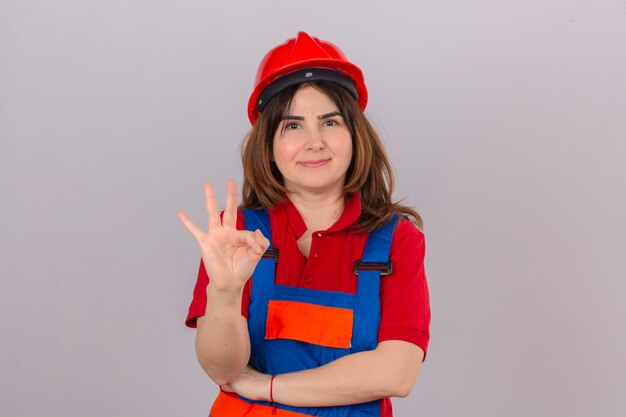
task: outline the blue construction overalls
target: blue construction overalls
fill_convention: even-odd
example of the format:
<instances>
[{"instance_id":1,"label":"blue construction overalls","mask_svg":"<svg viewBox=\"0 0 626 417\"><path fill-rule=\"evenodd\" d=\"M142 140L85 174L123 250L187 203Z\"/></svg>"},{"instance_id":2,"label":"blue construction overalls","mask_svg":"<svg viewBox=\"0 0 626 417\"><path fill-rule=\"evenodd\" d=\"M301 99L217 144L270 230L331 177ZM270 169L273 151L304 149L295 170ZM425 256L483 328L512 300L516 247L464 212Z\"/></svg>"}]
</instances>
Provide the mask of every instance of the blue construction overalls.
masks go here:
<instances>
[{"instance_id":1,"label":"blue construction overalls","mask_svg":"<svg viewBox=\"0 0 626 417\"><path fill-rule=\"evenodd\" d=\"M319 367L345 355L376 348L380 315L379 285L381 273L391 273L389 254L393 232L399 217L395 215L390 222L369 234L361 261L354 266L358 277L357 294L307 289L290 286L276 285L274 281L277 253L271 245L253 273L248 325L251 344L250 364L262 373L276 375ZM302 416L351 417L380 416L380 400L354 405L326 407L296 407L253 400L220 393L211 411L211 417L269 416L273 415L291 417ZM258 229L272 242L268 213L261 210L243 209L246 229L253 231Z\"/></svg>"}]
</instances>

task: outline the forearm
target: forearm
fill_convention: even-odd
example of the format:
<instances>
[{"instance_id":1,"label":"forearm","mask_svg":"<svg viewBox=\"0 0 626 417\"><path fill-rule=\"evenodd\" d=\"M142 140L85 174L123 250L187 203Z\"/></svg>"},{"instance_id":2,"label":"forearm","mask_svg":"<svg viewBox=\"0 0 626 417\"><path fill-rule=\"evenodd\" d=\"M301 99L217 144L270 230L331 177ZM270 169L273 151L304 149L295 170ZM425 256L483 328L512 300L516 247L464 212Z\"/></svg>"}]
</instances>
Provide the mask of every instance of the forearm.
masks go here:
<instances>
[{"instance_id":1,"label":"forearm","mask_svg":"<svg viewBox=\"0 0 626 417\"><path fill-rule=\"evenodd\" d=\"M226 293L213 290L209 284L207 288L207 306L205 315L197 320L196 353L201 366L213 381L220 385L225 384L245 368L250 356L250 343L246 320L241 314L241 291Z\"/></svg>"},{"instance_id":2,"label":"forearm","mask_svg":"<svg viewBox=\"0 0 626 417\"><path fill-rule=\"evenodd\" d=\"M386 353L384 348L372 351L360 352L343 357L319 368L277 376L274 381L273 392L275 401L283 404L301 406L324 406L352 404L370 401L387 397L405 397L410 393L419 369L421 359L412 358L411 363L406 361L406 354L392 355Z\"/></svg>"},{"instance_id":3,"label":"forearm","mask_svg":"<svg viewBox=\"0 0 626 417\"><path fill-rule=\"evenodd\" d=\"M397 341L388 341L380 343L376 350L356 353L338 359L321 367L304 371L277 375L273 380L273 401L286 405L315 407L344 405L365 402L387 397L405 397L410 393L420 368L424 352L418 347L407 342ZM229 382L228 389L254 400L269 400L269 383L272 376L243 371L234 381Z\"/></svg>"}]
</instances>

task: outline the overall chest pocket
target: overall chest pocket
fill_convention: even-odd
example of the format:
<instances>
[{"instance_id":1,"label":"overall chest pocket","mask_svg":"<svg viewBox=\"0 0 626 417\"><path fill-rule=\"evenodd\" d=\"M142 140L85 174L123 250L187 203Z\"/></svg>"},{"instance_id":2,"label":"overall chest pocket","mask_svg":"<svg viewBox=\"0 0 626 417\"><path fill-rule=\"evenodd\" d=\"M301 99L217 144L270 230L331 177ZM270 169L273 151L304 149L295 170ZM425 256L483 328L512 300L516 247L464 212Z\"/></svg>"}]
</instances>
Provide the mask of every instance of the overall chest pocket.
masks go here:
<instances>
[{"instance_id":1,"label":"overall chest pocket","mask_svg":"<svg viewBox=\"0 0 626 417\"><path fill-rule=\"evenodd\" d=\"M352 309L325 306L297 301L270 300L268 306L265 340L284 339L294 340L320 346L347 349L351 347L354 314Z\"/></svg>"}]
</instances>

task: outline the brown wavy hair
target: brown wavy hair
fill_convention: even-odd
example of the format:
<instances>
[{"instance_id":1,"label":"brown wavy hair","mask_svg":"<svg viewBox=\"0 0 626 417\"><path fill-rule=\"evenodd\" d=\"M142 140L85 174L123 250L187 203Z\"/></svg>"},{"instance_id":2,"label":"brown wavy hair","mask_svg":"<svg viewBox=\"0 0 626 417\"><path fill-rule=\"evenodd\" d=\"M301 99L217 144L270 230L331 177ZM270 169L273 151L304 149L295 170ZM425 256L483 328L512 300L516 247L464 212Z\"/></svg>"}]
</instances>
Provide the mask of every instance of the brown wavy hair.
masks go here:
<instances>
[{"instance_id":1,"label":"brown wavy hair","mask_svg":"<svg viewBox=\"0 0 626 417\"><path fill-rule=\"evenodd\" d=\"M361 198L362 212L360 217L353 227L359 231L371 231L389 221L394 214L405 215L422 231L423 219L413 208L391 200L394 189L394 174L380 137L352 96L345 90L336 84L320 81L298 84L284 90L272 99L268 104L244 139L241 150L244 179L240 208L260 208L269 209L278 203L283 202L287 191L284 185L282 176L273 160L273 139L283 116L289 108L295 92L306 85L310 85L330 98L338 108L351 134L353 149L353 157L347 171L343 191L346 199L353 192L357 192Z\"/></svg>"}]
</instances>

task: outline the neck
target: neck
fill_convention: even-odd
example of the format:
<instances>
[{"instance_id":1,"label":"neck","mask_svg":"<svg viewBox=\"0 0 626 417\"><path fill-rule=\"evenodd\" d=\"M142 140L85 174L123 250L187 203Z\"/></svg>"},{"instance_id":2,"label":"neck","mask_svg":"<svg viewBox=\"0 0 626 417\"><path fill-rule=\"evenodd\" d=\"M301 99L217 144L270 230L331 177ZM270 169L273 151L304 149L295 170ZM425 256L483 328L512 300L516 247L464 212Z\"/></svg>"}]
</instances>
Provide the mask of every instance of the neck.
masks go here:
<instances>
[{"instance_id":1,"label":"neck","mask_svg":"<svg viewBox=\"0 0 626 417\"><path fill-rule=\"evenodd\" d=\"M302 192L293 193L288 193L288 196L301 215L306 225L309 232L328 229L337 221L343 212L345 204L342 192L327 194L319 194Z\"/></svg>"}]
</instances>

